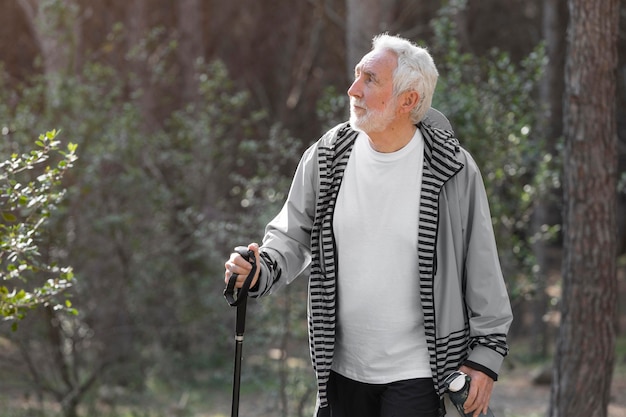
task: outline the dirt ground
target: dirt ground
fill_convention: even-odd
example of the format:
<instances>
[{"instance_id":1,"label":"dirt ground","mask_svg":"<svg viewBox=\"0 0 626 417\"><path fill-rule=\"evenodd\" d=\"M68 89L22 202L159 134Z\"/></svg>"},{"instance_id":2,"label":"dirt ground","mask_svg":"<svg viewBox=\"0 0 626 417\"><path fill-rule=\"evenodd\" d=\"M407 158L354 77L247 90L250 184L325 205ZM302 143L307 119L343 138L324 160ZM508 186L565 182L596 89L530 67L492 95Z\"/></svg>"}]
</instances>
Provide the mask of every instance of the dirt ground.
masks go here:
<instances>
[{"instance_id":1,"label":"dirt ground","mask_svg":"<svg viewBox=\"0 0 626 417\"><path fill-rule=\"evenodd\" d=\"M496 417L546 417L550 398L550 388L549 384L539 385L532 382L538 370L525 367L521 367L501 372L500 379L495 385L491 403L491 407ZM167 416L192 415L196 417L226 417L230 415L231 399L230 386L216 392L210 392L202 407L196 406L185 414L175 413L176 403L171 408L172 412L153 414ZM240 404L240 415L247 417L276 417L276 398L268 398L259 392L247 392L243 390ZM618 367L613 379L611 401L608 412L608 417L626 417L626 369L623 365ZM6 406L12 403L11 409L17 410L21 408L17 403L24 403L23 399L14 398L10 400L4 398L0 391L0 410ZM59 408L54 406L46 411ZM207 399L209 404L207 409L206 404ZM0 416L6 415L0 411ZM30 414L14 414L18 415L32 415Z\"/></svg>"},{"instance_id":2,"label":"dirt ground","mask_svg":"<svg viewBox=\"0 0 626 417\"><path fill-rule=\"evenodd\" d=\"M499 380L495 385L491 403L491 407L496 417L543 417L547 415L550 398L550 388L548 384L538 385L532 382L538 370L524 367L502 372ZM613 379L611 401L608 412L608 417L626 417L626 371L617 371ZM270 417L274 415L263 404L262 399L243 395L240 411L241 415L261 417ZM230 396L226 395L216 409L205 417L225 417L229 415L230 409Z\"/></svg>"},{"instance_id":3,"label":"dirt ground","mask_svg":"<svg viewBox=\"0 0 626 417\"><path fill-rule=\"evenodd\" d=\"M494 414L499 417L546 417L550 399L550 385L539 385L532 383L537 370L520 369L505 371L495 385L491 403ZM626 417L626 374L617 371L613 379L611 401L608 412L608 417Z\"/></svg>"}]
</instances>

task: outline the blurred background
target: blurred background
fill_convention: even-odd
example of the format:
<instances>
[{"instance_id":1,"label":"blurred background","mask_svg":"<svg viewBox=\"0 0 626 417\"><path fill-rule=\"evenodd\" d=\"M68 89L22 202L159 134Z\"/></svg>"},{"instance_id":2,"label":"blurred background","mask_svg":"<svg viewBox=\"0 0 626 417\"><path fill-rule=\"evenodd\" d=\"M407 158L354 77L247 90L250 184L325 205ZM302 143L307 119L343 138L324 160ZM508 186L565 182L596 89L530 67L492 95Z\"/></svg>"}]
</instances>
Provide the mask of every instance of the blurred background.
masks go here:
<instances>
[{"instance_id":1,"label":"blurred background","mask_svg":"<svg viewBox=\"0 0 626 417\"><path fill-rule=\"evenodd\" d=\"M235 311L223 300L223 264L233 247L262 239L264 224L280 210L301 152L349 113L346 93L356 63L369 48L372 35L385 31L404 36L430 49L441 75L433 105L448 116L462 144L477 159L487 186L502 264L516 316L510 336L512 348L506 369L549 367L559 322L562 194L561 183L565 38L568 13L565 0L506 0L431 1L397 0L0 0L0 158L30 149L40 133L60 128L59 140L78 144L78 160L63 181L68 194L53 213L38 248L42 256L73 267L77 279L68 293L78 316L44 307L31 311L14 332L9 324L0 322L0 411L1 416L224 416L229 412ZM242 400L250 404L247 416L311 416L315 397L314 377L309 365L306 323L306 282L302 279L272 298L250 302L244 356ZM622 1L616 102L619 143L618 242L618 364L626 362L626 343L622 341L626 322L626 80L626 3Z\"/></svg>"}]
</instances>

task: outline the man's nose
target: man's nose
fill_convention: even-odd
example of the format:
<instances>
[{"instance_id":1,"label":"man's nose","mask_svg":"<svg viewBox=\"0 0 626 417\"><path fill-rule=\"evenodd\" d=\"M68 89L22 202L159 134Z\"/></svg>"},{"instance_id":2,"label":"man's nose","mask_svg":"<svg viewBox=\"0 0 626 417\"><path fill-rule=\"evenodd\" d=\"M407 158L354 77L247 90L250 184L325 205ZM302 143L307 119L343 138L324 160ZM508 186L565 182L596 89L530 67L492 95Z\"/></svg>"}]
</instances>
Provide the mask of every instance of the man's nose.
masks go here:
<instances>
[{"instance_id":1,"label":"man's nose","mask_svg":"<svg viewBox=\"0 0 626 417\"><path fill-rule=\"evenodd\" d=\"M359 79L357 78L348 89L347 94L351 97L357 97L357 98L362 96L362 92Z\"/></svg>"}]
</instances>

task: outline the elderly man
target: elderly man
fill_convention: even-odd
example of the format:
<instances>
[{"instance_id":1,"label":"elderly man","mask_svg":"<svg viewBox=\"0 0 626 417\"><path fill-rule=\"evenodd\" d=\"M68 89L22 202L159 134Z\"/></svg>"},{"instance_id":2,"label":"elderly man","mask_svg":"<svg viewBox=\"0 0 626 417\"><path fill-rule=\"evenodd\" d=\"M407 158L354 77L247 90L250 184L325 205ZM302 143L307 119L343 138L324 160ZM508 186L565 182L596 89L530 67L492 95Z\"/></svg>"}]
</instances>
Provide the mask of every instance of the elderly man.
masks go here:
<instances>
[{"instance_id":1,"label":"elderly man","mask_svg":"<svg viewBox=\"0 0 626 417\"><path fill-rule=\"evenodd\" d=\"M252 283L251 296L266 296L301 275L309 275L308 320L312 361L318 384L316 416L349 417L432 417L444 414L444 378L459 368L473 378L464 410L476 416L487 411L493 385L508 349L506 337L512 318L510 303L500 268L487 199L480 172L471 156L460 146L445 117L430 108L439 72L427 51L398 36L380 35L373 39L373 49L356 65L354 82L349 89L351 119L329 131L305 152L296 171L287 201L279 214L268 224L262 246L250 244L260 266ZM234 252L225 264L226 281L233 273L239 274L239 287L250 270L250 264Z\"/></svg>"}]
</instances>

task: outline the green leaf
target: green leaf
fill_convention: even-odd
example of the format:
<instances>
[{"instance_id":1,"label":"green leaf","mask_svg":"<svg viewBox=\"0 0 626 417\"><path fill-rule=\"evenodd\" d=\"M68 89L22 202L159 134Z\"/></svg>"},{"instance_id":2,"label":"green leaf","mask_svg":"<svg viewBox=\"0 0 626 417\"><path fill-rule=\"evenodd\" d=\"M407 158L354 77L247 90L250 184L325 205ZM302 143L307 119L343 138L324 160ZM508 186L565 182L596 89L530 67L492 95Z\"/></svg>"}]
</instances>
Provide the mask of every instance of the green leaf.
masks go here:
<instances>
[{"instance_id":1,"label":"green leaf","mask_svg":"<svg viewBox=\"0 0 626 417\"><path fill-rule=\"evenodd\" d=\"M11 223L13 223L17 221L17 220L16 216L11 213L2 212L2 216L5 221Z\"/></svg>"}]
</instances>

